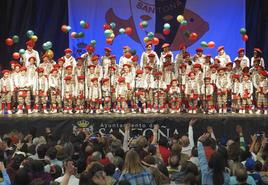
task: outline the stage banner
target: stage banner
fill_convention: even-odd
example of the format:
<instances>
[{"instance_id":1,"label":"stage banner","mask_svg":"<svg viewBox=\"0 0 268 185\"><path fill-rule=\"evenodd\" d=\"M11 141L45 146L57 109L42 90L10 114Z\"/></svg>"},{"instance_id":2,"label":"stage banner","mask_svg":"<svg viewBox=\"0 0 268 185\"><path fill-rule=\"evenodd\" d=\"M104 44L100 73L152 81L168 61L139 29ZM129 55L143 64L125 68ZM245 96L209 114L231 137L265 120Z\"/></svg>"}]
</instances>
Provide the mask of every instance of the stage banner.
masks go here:
<instances>
[{"instance_id":1,"label":"stage banner","mask_svg":"<svg viewBox=\"0 0 268 185\"><path fill-rule=\"evenodd\" d=\"M200 43L203 41L207 42L214 41L217 46L212 49L206 48L204 53L209 53L213 55L217 54L216 48L220 45L224 45L228 54L234 59L237 54L237 49L245 46L240 34L240 28L245 26L245 0L227 0L223 1L215 0L125 0L69 0L69 21L71 28L71 32L85 32L85 37L73 39L70 35L69 40L70 47L74 50L75 56L81 55L85 50L84 47L92 40L96 40L96 53L100 55L104 54L103 47L110 47L118 60L122 53L122 47L127 45L136 50L139 57L144 49L144 38L149 32L153 32L160 39L160 43L157 49L159 50L159 46L166 41L170 43L172 51L177 51L181 43L188 45L190 53L194 53L196 47L200 47ZM111 46L106 43L103 26L105 23L109 24L113 22L115 25L114 31L115 37ZM177 16L182 14L187 22L186 26L182 27L177 20ZM119 33L119 29L128 27L132 28L132 33L129 35ZM195 32L198 36L196 40L188 40L187 34ZM170 25L170 32L167 36L163 32L165 22ZM80 20L84 20L89 23L89 29L85 29L80 26ZM139 28L142 21L148 21L148 27L144 29Z\"/></svg>"}]
</instances>

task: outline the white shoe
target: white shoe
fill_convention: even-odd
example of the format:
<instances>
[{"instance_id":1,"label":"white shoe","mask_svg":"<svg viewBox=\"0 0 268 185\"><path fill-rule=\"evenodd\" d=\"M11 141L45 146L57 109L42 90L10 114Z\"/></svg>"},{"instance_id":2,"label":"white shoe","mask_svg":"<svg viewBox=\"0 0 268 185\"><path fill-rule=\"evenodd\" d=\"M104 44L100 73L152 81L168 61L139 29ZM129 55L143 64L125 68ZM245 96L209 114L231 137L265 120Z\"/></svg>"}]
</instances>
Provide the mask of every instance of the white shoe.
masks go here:
<instances>
[{"instance_id":1,"label":"white shoe","mask_svg":"<svg viewBox=\"0 0 268 185\"><path fill-rule=\"evenodd\" d=\"M268 114L268 110L265 110L264 113L266 116Z\"/></svg>"},{"instance_id":2,"label":"white shoe","mask_svg":"<svg viewBox=\"0 0 268 185\"><path fill-rule=\"evenodd\" d=\"M34 113L38 113L38 109L35 109L31 112Z\"/></svg>"},{"instance_id":3,"label":"white shoe","mask_svg":"<svg viewBox=\"0 0 268 185\"><path fill-rule=\"evenodd\" d=\"M111 113L110 109L109 111L107 111L108 114L112 114Z\"/></svg>"},{"instance_id":4,"label":"white shoe","mask_svg":"<svg viewBox=\"0 0 268 185\"><path fill-rule=\"evenodd\" d=\"M45 108L44 112L45 114L49 114L49 113Z\"/></svg>"},{"instance_id":5,"label":"white shoe","mask_svg":"<svg viewBox=\"0 0 268 185\"><path fill-rule=\"evenodd\" d=\"M239 112L239 114L242 114L243 112L244 111L240 109Z\"/></svg>"},{"instance_id":6,"label":"white shoe","mask_svg":"<svg viewBox=\"0 0 268 185\"><path fill-rule=\"evenodd\" d=\"M181 109L179 109L175 112L180 113L181 111Z\"/></svg>"},{"instance_id":7,"label":"white shoe","mask_svg":"<svg viewBox=\"0 0 268 185\"><path fill-rule=\"evenodd\" d=\"M4 113L2 112L4 111L0 110L0 114Z\"/></svg>"},{"instance_id":8,"label":"white shoe","mask_svg":"<svg viewBox=\"0 0 268 185\"><path fill-rule=\"evenodd\" d=\"M192 114L193 114L193 110L189 110L189 113Z\"/></svg>"},{"instance_id":9,"label":"white shoe","mask_svg":"<svg viewBox=\"0 0 268 185\"><path fill-rule=\"evenodd\" d=\"M64 110L63 113L66 114L69 112L66 110Z\"/></svg>"},{"instance_id":10,"label":"white shoe","mask_svg":"<svg viewBox=\"0 0 268 185\"><path fill-rule=\"evenodd\" d=\"M80 110L76 110L75 114L79 114L80 112Z\"/></svg>"},{"instance_id":11,"label":"white shoe","mask_svg":"<svg viewBox=\"0 0 268 185\"><path fill-rule=\"evenodd\" d=\"M32 114L33 113L31 109L28 109L28 114Z\"/></svg>"},{"instance_id":12,"label":"white shoe","mask_svg":"<svg viewBox=\"0 0 268 185\"><path fill-rule=\"evenodd\" d=\"M226 114L227 113L227 109L223 109L223 113Z\"/></svg>"},{"instance_id":13,"label":"white shoe","mask_svg":"<svg viewBox=\"0 0 268 185\"><path fill-rule=\"evenodd\" d=\"M22 114L23 112L23 110L18 110L16 114Z\"/></svg>"},{"instance_id":14,"label":"white shoe","mask_svg":"<svg viewBox=\"0 0 268 185\"><path fill-rule=\"evenodd\" d=\"M222 114L222 109L219 109L219 114Z\"/></svg>"},{"instance_id":15,"label":"white shoe","mask_svg":"<svg viewBox=\"0 0 268 185\"><path fill-rule=\"evenodd\" d=\"M92 110L91 109L90 114L93 114L94 111Z\"/></svg>"},{"instance_id":16,"label":"white shoe","mask_svg":"<svg viewBox=\"0 0 268 185\"><path fill-rule=\"evenodd\" d=\"M8 110L8 114L12 114L12 111L10 110ZM0 114L1 114L1 113L0 112Z\"/></svg>"},{"instance_id":17,"label":"white shoe","mask_svg":"<svg viewBox=\"0 0 268 185\"><path fill-rule=\"evenodd\" d=\"M100 112L99 108L97 111L96 109L96 113L99 114Z\"/></svg>"},{"instance_id":18,"label":"white shoe","mask_svg":"<svg viewBox=\"0 0 268 185\"><path fill-rule=\"evenodd\" d=\"M242 114L245 114L247 112L244 110L242 110Z\"/></svg>"},{"instance_id":19,"label":"white shoe","mask_svg":"<svg viewBox=\"0 0 268 185\"><path fill-rule=\"evenodd\" d=\"M69 114L73 114L72 110L69 110L68 112Z\"/></svg>"},{"instance_id":20,"label":"white shoe","mask_svg":"<svg viewBox=\"0 0 268 185\"><path fill-rule=\"evenodd\" d=\"M150 113L152 110L149 108L147 108L147 113Z\"/></svg>"},{"instance_id":21,"label":"white shoe","mask_svg":"<svg viewBox=\"0 0 268 185\"><path fill-rule=\"evenodd\" d=\"M125 114L125 111L123 110L120 112L123 114Z\"/></svg>"},{"instance_id":22,"label":"white shoe","mask_svg":"<svg viewBox=\"0 0 268 185\"><path fill-rule=\"evenodd\" d=\"M194 115L195 114L198 112L195 110L192 111Z\"/></svg>"},{"instance_id":23,"label":"white shoe","mask_svg":"<svg viewBox=\"0 0 268 185\"><path fill-rule=\"evenodd\" d=\"M236 114L236 112L234 111L232 111L232 114Z\"/></svg>"},{"instance_id":24,"label":"white shoe","mask_svg":"<svg viewBox=\"0 0 268 185\"><path fill-rule=\"evenodd\" d=\"M260 115L258 114L261 114L261 110L257 110L256 113L256 114Z\"/></svg>"},{"instance_id":25,"label":"white shoe","mask_svg":"<svg viewBox=\"0 0 268 185\"><path fill-rule=\"evenodd\" d=\"M253 114L253 111L251 110L249 110L249 114Z\"/></svg>"},{"instance_id":26,"label":"white shoe","mask_svg":"<svg viewBox=\"0 0 268 185\"><path fill-rule=\"evenodd\" d=\"M170 113L173 114L176 112L173 110L171 110Z\"/></svg>"},{"instance_id":27,"label":"white shoe","mask_svg":"<svg viewBox=\"0 0 268 185\"><path fill-rule=\"evenodd\" d=\"M143 110L144 114L147 114L148 113L147 109L145 109Z\"/></svg>"},{"instance_id":28,"label":"white shoe","mask_svg":"<svg viewBox=\"0 0 268 185\"><path fill-rule=\"evenodd\" d=\"M54 113L52 114L57 113L57 109L55 109L50 113Z\"/></svg>"}]
</instances>

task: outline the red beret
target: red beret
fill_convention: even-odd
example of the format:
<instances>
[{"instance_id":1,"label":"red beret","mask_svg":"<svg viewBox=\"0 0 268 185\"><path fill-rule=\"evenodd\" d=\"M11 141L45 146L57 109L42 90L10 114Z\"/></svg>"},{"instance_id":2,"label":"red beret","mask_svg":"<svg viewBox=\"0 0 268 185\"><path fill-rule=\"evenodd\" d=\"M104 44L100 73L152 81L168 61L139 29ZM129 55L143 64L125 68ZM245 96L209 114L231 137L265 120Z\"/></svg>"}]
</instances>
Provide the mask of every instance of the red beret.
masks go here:
<instances>
[{"instance_id":1,"label":"red beret","mask_svg":"<svg viewBox=\"0 0 268 185\"><path fill-rule=\"evenodd\" d=\"M238 51L238 53L244 52L244 48L239 48Z\"/></svg>"},{"instance_id":2,"label":"red beret","mask_svg":"<svg viewBox=\"0 0 268 185\"><path fill-rule=\"evenodd\" d=\"M91 79L91 82L97 81L98 79L99 78L95 77Z\"/></svg>"},{"instance_id":3,"label":"red beret","mask_svg":"<svg viewBox=\"0 0 268 185\"><path fill-rule=\"evenodd\" d=\"M185 44L180 44L179 46L179 50L181 50L186 49L186 48Z\"/></svg>"},{"instance_id":4,"label":"red beret","mask_svg":"<svg viewBox=\"0 0 268 185\"><path fill-rule=\"evenodd\" d=\"M60 65L59 64L55 64L54 63L53 68L59 69L60 67Z\"/></svg>"},{"instance_id":5,"label":"red beret","mask_svg":"<svg viewBox=\"0 0 268 185\"><path fill-rule=\"evenodd\" d=\"M217 49L218 52L224 49L224 46L219 46Z\"/></svg>"},{"instance_id":6,"label":"red beret","mask_svg":"<svg viewBox=\"0 0 268 185\"><path fill-rule=\"evenodd\" d=\"M44 72L44 68L39 67L39 68L36 69L36 72L39 73L43 73Z\"/></svg>"},{"instance_id":7,"label":"red beret","mask_svg":"<svg viewBox=\"0 0 268 185\"><path fill-rule=\"evenodd\" d=\"M10 71L8 70L4 70L3 69L2 74L8 73L9 75Z\"/></svg>"},{"instance_id":8,"label":"red beret","mask_svg":"<svg viewBox=\"0 0 268 185\"><path fill-rule=\"evenodd\" d=\"M183 54L183 59L188 58L186 57L190 57L190 53L186 52Z\"/></svg>"},{"instance_id":9,"label":"red beret","mask_svg":"<svg viewBox=\"0 0 268 185\"><path fill-rule=\"evenodd\" d=\"M177 82L179 81L176 79L172 79L170 83L171 85L173 81L174 83L174 81Z\"/></svg>"},{"instance_id":10,"label":"red beret","mask_svg":"<svg viewBox=\"0 0 268 185\"><path fill-rule=\"evenodd\" d=\"M171 58L173 56L169 53L165 55L164 58Z\"/></svg>"},{"instance_id":11,"label":"red beret","mask_svg":"<svg viewBox=\"0 0 268 185\"><path fill-rule=\"evenodd\" d=\"M115 55L111 55L110 54L109 59L116 59L116 56Z\"/></svg>"},{"instance_id":12,"label":"red beret","mask_svg":"<svg viewBox=\"0 0 268 185\"><path fill-rule=\"evenodd\" d=\"M69 48L68 48L64 50L65 54L70 53L72 53L72 50Z\"/></svg>"},{"instance_id":13,"label":"red beret","mask_svg":"<svg viewBox=\"0 0 268 185\"><path fill-rule=\"evenodd\" d=\"M90 65L88 65L88 68L95 68L97 66L93 64Z\"/></svg>"},{"instance_id":14,"label":"red beret","mask_svg":"<svg viewBox=\"0 0 268 185\"><path fill-rule=\"evenodd\" d=\"M259 53L262 53L261 49L259 48L254 48L254 52L255 51Z\"/></svg>"},{"instance_id":15,"label":"red beret","mask_svg":"<svg viewBox=\"0 0 268 185\"><path fill-rule=\"evenodd\" d=\"M102 83L104 83L110 80L108 79L110 78L104 78L102 81Z\"/></svg>"},{"instance_id":16,"label":"red beret","mask_svg":"<svg viewBox=\"0 0 268 185\"><path fill-rule=\"evenodd\" d=\"M147 56L150 57L155 57L155 54L153 53L151 53Z\"/></svg>"},{"instance_id":17,"label":"red beret","mask_svg":"<svg viewBox=\"0 0 268 185\"><path fill-rule=\"evenodd\" d=\"M15 64L14 68L18 67L21 68L21 66L18 62L17 64Z\"/></svg>"},{"instance_id":18,"label":"red beret","mask_svg":"<svg viewBox=\"0 0 268 185\"><path fill-rule=\"evenodd\" d=\"M99 56L98 55L94 55L91 59L93 61L95 61L99 59Z\"/></svg>"},{"instance_id":19,"label":"red beret","mask_svg":"<svg viewBox=\"0 0 268 185\"><path fill-rule=\"evenodd\" d=\"M152 45L152 42L147 42L146 44L146 48L150 45Z\"/></svg>"},{"instance_id":20,"label":"red beret","mask_svg":"<svg viewBox=\"0 0 268 185\"><path fill-rule=\"evenodd\" d=\"M193 73L195 76L195 73L193 72L189 72L188 74L189 78Z\"/></svg>"},{"instance_id":21,"label":"red beret","mask_svg":"<svg viewBox=\"0 0 268 185\"><path fill-rule=\"evenodd\" d=\"M127 57L125 58L130 59L132 55L130 52L126 52L124 55L124 57Z\"/></svg>"},{"instance_id":22,"label":"red beret","mask_svg":"<svg viewBox=\"0 0 268 185\"><path fill-rule=\"evenodd\" d=\"M245 67L241 70L244 72L249 72L249 70L250 68L246 66L247 67Z\"/></svg>"},{"instance_id":23,"label":"red beret","mask_svg":"<svg viewBox=\"0 0 268 185\"><path fill-rule=\"evenodd\" d=\"M19 62L13 60L9 62L10 65L14 65L18 63Z\"/></svg>"},{"instance_id":24,"label":"red beret","mask_svg":"<svg viewBox=\"0 0 268 185\"><path fill-rule=\"evenodd\" d=\"M110 66L109 69L116 70L116 67L114 66Z\"/></svg>"},{"instance_id":25,"label":"red beret","mask_svg":"<svg viewBox=\"0 0 268 185\"><path fill-rule=\"evenodd\" d=\"M51 71L51 72L49 73L58 72L58 68L56 68L54 67Z\"/></svg>"},{"instance_id":26,"label":"red beret","mask_svg":"<svg viewBox=\"0 0 268 185\"><path fill-rule=\"evenodd\" d=\"M30 40L26 42L26 45L30 47L34 47L35 46L35 42L32 40Z\"/></svg>"},{"instance_id":27,"label":"red beret","mask_svg":"<svg viewBox=\"0 0 268 185\"><path fill-rule=\"evenodd\" d=\"M164 43L162 46L162 48L165 48L170 46L170 44L168 43Z\"/></svg>"},{"instance_id":28,"label":"red beret","mask_svg":"<svg viewBox=\"0 0 268 185\"><path fill-rule=\"evenodd\" d=\"M82 75L77 77L79 81L80 80L85 79L85 77L86 76Z\"/></svg>"},{"instance_id":29,"label":"red beret","mask_svg":"<svg viewBox=\"0 0 268 185\"><path fill-rule=\"evenodd\" d=\"M179 68L186 68L188 66L185 64L181 64L180 63Z\"/></svg>"},{"instance_id":30,"label":"red beret","mask_svg":"<svg viewBox=\"0 0 268 185\"><path fill-rule=\"evenodd\" d=\"M69 65L65 67L67 69L65 70L70 69L74 68L70 65Z\"/></svg>"},{"instance_id":31,"label":"red beret","mask_svg":"<svg viewBox=\"0 0 268 185\"><path fill-rule=\"evenodd\" d=\"M143 68L147 69L152 70L152 67L148 65Z\"/></svg>"},{"instance_id":32,"label":"red beret","mask_svg":"<svg viewBox=\"0 0 268 185\"><path fill-rule=\"evenodd\" d=\"M240 64L241 60L242 59L237 59L234 61L235 63L239 62Z\"/></svg>"},{"instance_id":33,"label":"red beret","mask_svg":"<svg viewBox=\"0 0 268 185\"><path fill-rule=\"evenodd\" d=\"M208 54L204 57L207 58L211 58L211 54Z\"/></svg>"},{"instance_id":34,"label":"red beret","mask_svg":"<svg viewBox=\"0 0 268 185\"><path fill-rule=\"evenodd\" d=\"M60 58L56 61L59 63L59 62L63 62L64 63L65 62L64 58Z\"/></svg>"},{"instance_id":35,"label":"red beret","mask_svg":"<svg viewBox=\"0 0 268 185\"><path fill-rule=\"evenodd\" d=\"M255 67L256 69L260 70L264 70L264 67L259 65Z\"/></svg>"},{"instance_id":36,"label":"red beret","mask_svg":"<svg viewBox=\"0 0 268 185\"><path fill-rule=\"evenodd\" d=\"M226 69L226 67L220 67L219 66L218 71L222 70L225 71Z\"/></svg>"},{"instance_id":37,"label":"red beret","mask_svg":"<svg viewBox=\"0 0 268 185\"><path fill-rule=\"evenodd\" d=\"M47 58L49 58L48 54L44 54L42 57L42 59Z\"/></svg>"},{"instance_id":38,"label":"red beret","mask_svg":"<svg viewBox=\"0 0 268 185\"><path fill-rule=\"evenodd\" d=\"M230 66L228 65L233 66L233 63L232 62L228 62L226 65L226 66Z\"/></svg>"},{"instance_id":39,"label":"red beret","mask_svg":"<svg viewBox=\"0 0 268 185\"><path fill-rule=\"evenodd\" d=\"M214 64L210 65L211 70L213 68L217 69L218 67L218 65L217 64Z\"/></svg>"},{"instance_id":40,"label":"red beret","mask_svg":"<svg viewBox=\"0 0 268 185\"><path fill-rule=\"evenodd\" d=\"M105 51L109 52L113 51L109 48L108 47L104 48Z\"/></svg>"},{"instance_id":41,"label":"red beret","mask_svg":"<svg viewBox=\"0 0 268 185\"><path fill-rule=\"evenodd\" d=\"M72 76L67 76L64 78L65 82L67 80L71 80L72 78Z\"/></svg>"},{"instance_id":42,"label":"red beret","mask_svg":"<svg viewBox=\"0 0 268 185\"><path fill-rule=\"evenodd\" d=\"M196 63L196 64L193 65L193 68L201 68L201 64Z\"/></svg>"},{"instance_id":43,"label":"red beret","mask_svg":"<svg viewBox=\"0 0 268 185\"><path fill-rule=\"evenodd\" d=\"M94 52L95 48L93 46L89 45L87 45L86 48L87 52L88 51Z\"/></svg>"},{"instance_id":44,"label":"red beret","mask_svg":"<svg viewBox=\"0 0 268 185\"><path fill-rule=\"evenodd\" d=\"M258 73L261 75L267 77L268 76L268 72L264 70L262 70Z\"/></svg>"},{"instance_id":45,"label":"red beret","mask_svg":"<svg viewBox=\"0 0 268 185\"><path fill-rule=\"evenodd\" d=\"M20 71L27 71L27 68L23 66L23 67L20 68Z\"/></svg>"},{"instance_id":46,"label":"red beret","mask_svg":"<svg viewBox=\"0 0 268 185\"><path fill-rule=\"evenodd\" d=\"M246 76L250 77L250 74L248 73L243 73L243 77Z\"/></svg>"},{"instance_id":47,"label":"red beret","mask_svg":"<svg viewBox=\"0 0 268 185\"><path fill-rule=\"evenodd\" d=\"M78 61L79 60L83 60L83 58L81 57L77 57L76 60Z\"/></svg>"},{"instance_id":48,"label":"red beret","mask_svg":"<svg viewBox=\"0 0 268 185\"><path fill-rule=\"evenodd\" d=\"M118 78L118 82L120 83L125 81L125 78L121 76Z\"/></svg>"},{"instance_id":49,"label":"red beret","mask_svg":"<svg viewBox=\"0 0 268 185\"><path fill-rule=\"evenodd\" d=\"M238 74L234 74L233 73L232 78L237 79L241 78L240 77L240 75Z\"/></svg>"},{"instance_id":50,"label":"red beret","mask_svg":"<svg viewBox=\"0 0 268 185\"><path fill-rule=\"evenodd\" d=\"M196 52L203 52L203 48L198 48L197 47Z\"/></svg>"},{"instance_id":51,"label":"red beret","mask_svg":"<svg viewBox=\"0 0 268 185\"><path fill-rule=\"evenodd\" d=\"M129 68L131 67L131 65L126 63L126 64L123 65L124 68L125 66Z\"/></svg>"},{"instance_id":52,"label":"red beret","mask_svg":"<svg viewBox=\"0 0 268 185\"><path fill-rule=\"evenodd\" d=\"M137 56L133 56L131 60L134 62L137 62L139 59L139 57Z\"/></svg>"},{"instance_id":53,"label":"red beret","mask_svg":"<svg viewBox=\"0 0 268 185\"><path fill-rule=\"evenodd\" d=\"M154 73L154 76L161 76L162 74L162 72L160 71L158 71Z\"/></svg>"},{"instance_id":54,"label":"red beret","mask_svg":"<svg viewBox=\"0 0 268 185\"><path fill-rule=\"evenodd\" d=\"M136 72L136 74L143 74L143 70L139 69L137 69Z\"/></svg>"},{"instance_id":55,"label":"red beret","mask_svg":"<svg viewBox=\"0 0 268 185\"><path fill-rule=\"evenodd\" d=\"M36 61L36 57L32 56L28 59L30 61L32 58L35 62Z\"/></svg>"}]
</instances>

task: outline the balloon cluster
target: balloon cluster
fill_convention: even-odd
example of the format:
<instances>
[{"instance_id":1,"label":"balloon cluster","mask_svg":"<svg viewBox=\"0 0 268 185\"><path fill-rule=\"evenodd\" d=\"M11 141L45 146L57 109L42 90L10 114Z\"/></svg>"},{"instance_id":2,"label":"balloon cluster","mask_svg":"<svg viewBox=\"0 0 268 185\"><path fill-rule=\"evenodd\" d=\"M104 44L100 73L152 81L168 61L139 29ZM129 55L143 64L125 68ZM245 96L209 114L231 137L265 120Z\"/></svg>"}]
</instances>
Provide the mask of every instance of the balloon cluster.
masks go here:
<instances>
[{"instance_id":1,"label":"balloon cluster","mask_svg":"<svg viewBox=\"0 0 268 185\"><path fill-rule=\"evenodd\" d=\"M104 33L104 34L106 38L106 43L110 45L113 43L113 39L115 38L115 33L114 35L113 28L117 27L115 26L117 25L113 22L109 24L105 24L103 25Z\"/></svg>"},{"instance_id":2,"label":"balloon cluster","mask_svg":"<svg viewBox=\"0 0 268 185\"><path fill-rule=\"evenodd\" d=\"M89 27L89 23L83 20L80 21L80 26L85 29L88 29Z\"/></svg>"},{"instance_id":3,"label":"balloon cluster","mask_svg":"<svg viewBox=\"0 0 268 185\"><path fill-rule=\"evenodd\" d=\"M241 36L243 41L246 42L248 39L248 35L246 33L246 29L245 28L241 28L240 31Z\"/></svg>"},{"instance_id":4,"label":"balloon cluster","mask_svg":"<svg viewBox=\"0 0 268 185\"><path fill-rule=\"evenodd\" d=\"M66 25L62 25L61 27L61 31L65 33L68 33L71 29L71 27Z\"/></svg>"},{"instance_id":5,"label":"balloon cluster","mask_svg":"<svg viewBox=\"0 0 268 185\"><path fill-rule=\"evenodd\" d=\"M141 21L139 25L141 29L144 29L148 27L148 22L146 21L142 21L142 23Z\"/></svg>"},{"instance_id":6,"label":"balloon cluster","mask_svg":"<svg viewBox=\"0 0 268 185\"><path fill-rule=\"evenodd\" d=\"M72 32L71 35L71 37L75 39L79 38L83 38L85 36L84 32L78 32L80 33L74 32Z\"/></svg>"},{"instance_id":7,"label":"balloon cluster","mask_svg":"<svg viewBox=\"0 0 268 185\"><path fill-rule=\"evenodd\" d=\"M188 38L191 41L193 41L197 39L198 38L198 34L195 32L191 32L187 29L188 21L186 20L185 19L183 15L178 15L177 18L177 20L180 24L181 25L180 28L183 32L184 36Z\"/></svg>"},{"instance_id":8,"label":"balloon cluster","mask_svg":"<svg viewBox=\"0 0 268 185\"><path fill-rule=\"evenodd\" d=\"M158 45L159 43L159 39L156 37L155 37L153 32L149 32L145 38L144 39L145 44L146 43L150 41L153 45Z\"/></svg>"},{"instance_id":9,"label":"balloon cluster","mask_svg":"<svg viewBox=\"0 0 268 185\"><path fill-rule=\"evenodd\" d=\"M202 46L200 47L207 48L214 48L215 46L215 42L213 41L211 41L207 43L206 41L202 41L200 45Z\"/></svg>"},{"instance_id":10,"label":"balloon cluster","mask_svg":"<svg viewBox=\"0 0 268 185\"><path fill-rule=\"evenodd\" d=\"M170 33L170 29L171 27L169 23L165 23L163 27L165 27L163 29L163 33L164 35L168 35Z\"/></svg>"},{"instance_id":11,"label":"balloon cluster","mask_svg":"<svg viewBox=\"0 0 268 185\"><path fill-rule=\"evenodd\" d=\"M48 42L43 43L42 48L43 46L43 49L47 51L48 50L52 48L52 42L50 41L46 41Z\"/></svg>"},{"instance_id":12,"label":"balloon cluster","mask_svg":"<svg viewBox=\"0 0 268 185\"><path fill-rule=\"evenodd\" d=\"M26 33L27 38L28 38L35 42L39 39L38 38L34 33L32 30L28 30Z\"/></svg>"},{"instance_id":13,"label":"balloon cluster","mask_svg":"<svg viewBox=\"0 0 268 185\"><path fill-rule=\"evenodd\" d=\"M8 46L12 46L14 44L19 42L19 37L16 35L15 35L11 38L7 38L5 41L6 45Z\"/></svg>"}]
</instances>

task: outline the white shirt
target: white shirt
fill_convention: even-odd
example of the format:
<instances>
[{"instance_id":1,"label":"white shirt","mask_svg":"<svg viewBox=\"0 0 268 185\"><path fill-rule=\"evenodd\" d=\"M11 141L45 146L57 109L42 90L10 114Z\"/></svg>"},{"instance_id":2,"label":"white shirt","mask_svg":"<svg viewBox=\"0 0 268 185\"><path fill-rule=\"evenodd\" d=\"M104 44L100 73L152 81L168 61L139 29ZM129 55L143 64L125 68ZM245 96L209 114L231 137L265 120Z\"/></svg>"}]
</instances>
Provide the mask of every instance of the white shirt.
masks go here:
<instances>
[{"instance_id":1,"label":"white shirt","mask_svg":"<svg viewBox=\"0 0 268 185\"><path fill-rule=\"evenodd\" d=\"M25 63L25 67L28 67L30 65L29 58L31 57L35 57L36 59L36 65L39 66L40 62L40 60L39 53L35 50L32 49L32 51L26 50L24 56L23 56Z\"/></svg>"},{"instance_id":2,"label":"white shirt","mask_svg":"<svg viewBox=\"0 0 268 185\"><path fill-rule=\"evenodd\" d=\"M68 185L79 185L79 179L77 178L73 175L71 175L69 180ZM57 182L61 183L61 182L63 178L63 176L60 177L54 180Z\"/></svg>"}]
</instances>

